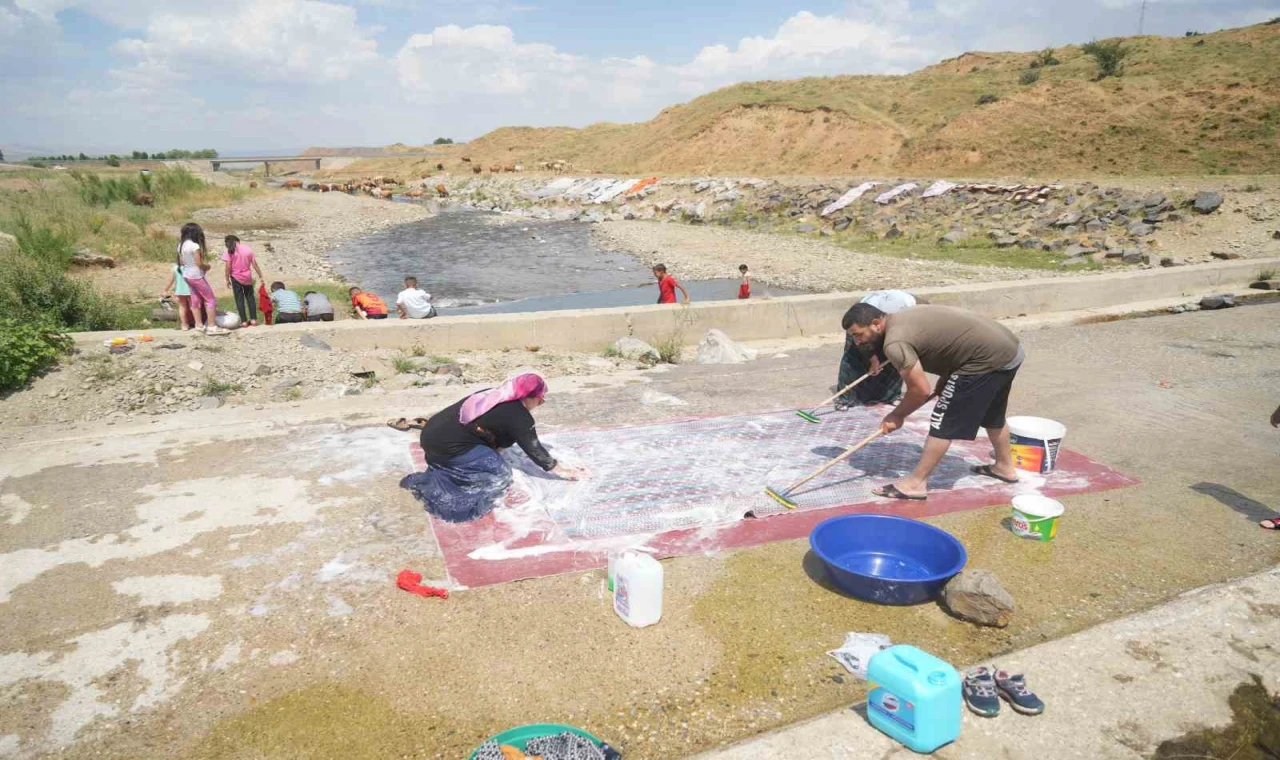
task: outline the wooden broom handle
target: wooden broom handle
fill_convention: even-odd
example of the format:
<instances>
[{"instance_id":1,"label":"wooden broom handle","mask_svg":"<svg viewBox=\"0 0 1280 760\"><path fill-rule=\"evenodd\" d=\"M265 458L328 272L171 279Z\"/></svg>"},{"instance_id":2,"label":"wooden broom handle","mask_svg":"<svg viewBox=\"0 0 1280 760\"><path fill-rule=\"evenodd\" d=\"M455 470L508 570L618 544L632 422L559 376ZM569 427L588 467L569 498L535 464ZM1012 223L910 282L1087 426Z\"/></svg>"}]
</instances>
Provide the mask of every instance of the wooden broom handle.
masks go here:
<instances>
[{"instance_id":1,"label":"wooden broom handle","mask_svg":"<svg viewBox=\"0 0 1280 760\"><path fill-rule=\"evenodd\" d=\"M815 405L812 409L819 409L855 387L871 376L871 372L868 372L850 384L819 404Z\"/></svg>"},{"instance_id":2,"label":"wooden broom handle","mask_svg":"<svg viewBox=\"0 0 1280 760\"><path fill-rule=\"evenodd\" d=\"M877 430L857 444L849 448L844 452L811 474L798 481L787 488L783 493L786 494L817 477L863 448L885 433L883 429L877 429Z\"/></svg>"}]
</instances>

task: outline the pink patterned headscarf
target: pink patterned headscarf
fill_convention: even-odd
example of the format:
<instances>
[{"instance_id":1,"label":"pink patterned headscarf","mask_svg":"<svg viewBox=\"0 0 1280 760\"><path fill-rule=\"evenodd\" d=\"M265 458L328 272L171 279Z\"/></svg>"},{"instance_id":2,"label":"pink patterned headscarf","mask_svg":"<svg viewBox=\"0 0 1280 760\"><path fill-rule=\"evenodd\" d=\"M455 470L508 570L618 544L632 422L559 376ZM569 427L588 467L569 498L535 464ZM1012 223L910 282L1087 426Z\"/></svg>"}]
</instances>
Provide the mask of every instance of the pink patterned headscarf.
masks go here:
<instances>
[{"instance_id":1,"label":"pink patterned headscarf","mask_svg":"<svg viewBox=\"0 0 1280 760\"><path fill-rule=\"evenodd\" d=\"M465 400L460 410L460 422L466 426L501 403L523 399L528 397L541 398L546 394L546 384L543 378L534 373L525 373L509 378L496 388L475 393Z\"/></svg>"}]
</instances>

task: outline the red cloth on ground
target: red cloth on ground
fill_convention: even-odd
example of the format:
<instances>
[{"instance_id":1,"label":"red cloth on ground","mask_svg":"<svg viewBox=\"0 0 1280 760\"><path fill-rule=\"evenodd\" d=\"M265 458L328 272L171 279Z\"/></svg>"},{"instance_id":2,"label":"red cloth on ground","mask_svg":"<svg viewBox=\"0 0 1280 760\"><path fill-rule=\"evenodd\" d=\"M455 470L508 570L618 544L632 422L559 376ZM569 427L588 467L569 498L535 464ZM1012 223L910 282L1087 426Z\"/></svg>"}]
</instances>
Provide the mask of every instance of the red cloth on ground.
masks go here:
<instances>
[{"instance_id":1,"label":"red cloth on ground","mask_svg":"<svg viewBox=\"0 0 1280 760\"><path fill-rule=\"evenodd\" d=\"M397 577L397 586L402 589L414 594L424 597L439 597L443 599L448 599L448 593L446 589L425 586L421 584L422 575L408 569L403 569Z\"/></svg>"}]
</instances>

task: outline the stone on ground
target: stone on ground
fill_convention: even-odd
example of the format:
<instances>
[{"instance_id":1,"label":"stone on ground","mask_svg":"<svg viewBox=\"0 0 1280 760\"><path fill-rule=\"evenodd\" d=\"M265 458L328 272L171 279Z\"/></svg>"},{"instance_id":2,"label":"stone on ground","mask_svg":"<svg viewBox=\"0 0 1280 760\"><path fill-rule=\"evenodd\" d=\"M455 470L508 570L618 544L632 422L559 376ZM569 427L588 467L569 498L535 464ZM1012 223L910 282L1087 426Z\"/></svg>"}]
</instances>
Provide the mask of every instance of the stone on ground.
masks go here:
<instances>
[{"instance_id":1,"label":"stone on ground","mask_svg":"<svg viewBox=\"0 0 1280 760\"><path fill-rule=\"evenodd\" d=\"M624 337L617 340L613 345L615 351L624 358L649 364L656 364L662 359L656 348L641 340L631 337Z\"/></svg>"},{"instance_id":2,"label":"stone on ground","mask_svg":"<svg viewBox=\"0 0 1280 760\"><path fill-rule=\"evenodd\" d=\"M1196 212L1203 214L1207 214L1211 213L1219 208L1223 201L1223 197L1220 193L1214 192L1204 191L1197 193L1193 201L1193 207Z\"/></svg>"},{"instance_id":3,"label":"stone on ground","mask_svg":"<svg viewBox=\"0 0 1280 760\"><path fill-rule=\"evenodd\" d=\"M979 569L966 569L949 581L943 589L942 598L945 609L951 614L959 618L979 625L1004 628L1008 625L1015 611L1014 599L990 571Z\"/></svg>"},{"instance_id":4,"label":"stone on ground","mask_svg":"<svg viewBox=\"0 0 1280 760\"><path fill-rule=\"evenodd\" d=\"M1234 296L1230 294L1205 295L1200 301L1200 308L1206 310L1211 310L1227 308L1234 306L1235 302Z\"/></svg>"},{"instance_id":5,"label":"stone on ground","mask_svg":"<svg viewBox=\"0 0 1280 760\"><path fill-rule=\"evenodd\" d=\"M754 360L757 355L756 350L738 345L719 329L710 329L699 344L696 362L700 364L728 364L741 363Z\"/></svg>"},{"instance_id":6,"label":"stone on ground","mask_svg":"<svg viewBox=\"0 0 1280 760\"><path fill-rule=\"evenodd\" d=\"M307 347L316 349L328 352L332 350L328 344L310 333L304 333L300 338L301 344Z\"/></svg>"}]
</instances>

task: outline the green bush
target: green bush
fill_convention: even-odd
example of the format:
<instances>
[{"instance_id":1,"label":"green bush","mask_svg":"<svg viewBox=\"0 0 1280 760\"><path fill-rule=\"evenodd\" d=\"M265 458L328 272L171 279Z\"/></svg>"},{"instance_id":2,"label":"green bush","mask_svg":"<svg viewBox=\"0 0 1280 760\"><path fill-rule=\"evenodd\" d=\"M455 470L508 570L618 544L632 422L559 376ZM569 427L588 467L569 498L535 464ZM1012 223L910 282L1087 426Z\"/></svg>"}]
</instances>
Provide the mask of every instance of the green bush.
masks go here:
<instances>
[{"instance_id":1,"label":"green bush","mask_svg":"<svg viewBox=\"0 0 1280 760\"><path fill-rule=\"evenodd\" d=\"M1030 85L1035 83L1040 79L1041 73L1038 69L1030 69L1022 72L1019 78L1020 83L1023 85Z\"/></svg>"},{"instance_id":2,"label":"green bush","mask_svg":"<svg viewBox=\"0 0 1280 760\"><path fill-rule=\"evenodd\" d=\"M1030 68L1034 69L1044 67L1059 65L1060 61L1055 57L1053 48L1046 48L1038 53L1036 57L1030 64Z\"/></svg>"},{"instance_id":3,"label":"green bush","mask_svg":"<svg viewBox=\"0 0 1280 760\"><path fill-rule=\"evenodd\" d=\"M1123 44L1119 39L1103 41L1094 40L1082 46L1082 51L1095 59L1098 67L1098 79L1114 76L1120 76L1123 72L1123 62L1132 50Z\"/></svg>"},{"instance_id":4,"label":"green bush","mask_svg":"<svg viewBox=\"0 0 1280 760\"><path fill-rule=\"evenodd\" d=\"M136 326L139 317L120 298L101 294L87 283L71 279L66 274L75 243L69 235L46 228L34 227L27 218L20 217L14 230L21 251L0 256L0 313L34 323L44 321L62 328L74 330L97 330L120 329Z\"/></svg>"},{"instance_id":5,"label":"green bush","mask_svg":"<svg viewBox=\"0 0 1280 760\"><path fill-rule=\"evenodd\" d=\"M8 392L24 387L31 378L56 364L60 356L70 352L74 342L61 329L45 320L28 321L20 322L11 318L0 318L0 392Z\"/></svg>"}]
</instances>

